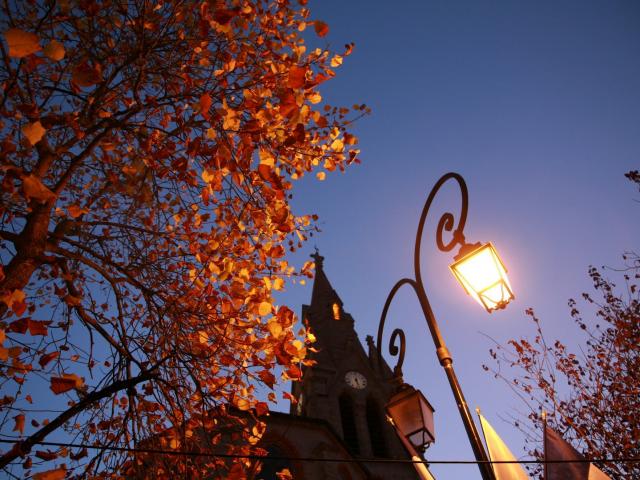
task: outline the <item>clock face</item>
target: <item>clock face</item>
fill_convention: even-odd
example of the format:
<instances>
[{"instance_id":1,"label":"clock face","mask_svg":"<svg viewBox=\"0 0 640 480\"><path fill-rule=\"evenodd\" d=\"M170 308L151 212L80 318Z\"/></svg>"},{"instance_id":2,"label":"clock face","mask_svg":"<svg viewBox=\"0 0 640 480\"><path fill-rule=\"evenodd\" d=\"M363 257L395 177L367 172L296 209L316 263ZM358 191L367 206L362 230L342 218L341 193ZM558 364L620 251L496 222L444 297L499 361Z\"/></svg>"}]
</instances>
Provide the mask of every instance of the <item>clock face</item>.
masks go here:
<instances>
[{"instance_id":1,"label":"clock face","mask_svg":"<svg viewBox=\"0 0 640 480\"><path fill-rule=\"evenodd\" d=\"M364 389L367 385L367 380L365 376L358 372L354 371L350 371L345 374L345 382L350 386L355 389Z\"/></svg>"}]
</instances>

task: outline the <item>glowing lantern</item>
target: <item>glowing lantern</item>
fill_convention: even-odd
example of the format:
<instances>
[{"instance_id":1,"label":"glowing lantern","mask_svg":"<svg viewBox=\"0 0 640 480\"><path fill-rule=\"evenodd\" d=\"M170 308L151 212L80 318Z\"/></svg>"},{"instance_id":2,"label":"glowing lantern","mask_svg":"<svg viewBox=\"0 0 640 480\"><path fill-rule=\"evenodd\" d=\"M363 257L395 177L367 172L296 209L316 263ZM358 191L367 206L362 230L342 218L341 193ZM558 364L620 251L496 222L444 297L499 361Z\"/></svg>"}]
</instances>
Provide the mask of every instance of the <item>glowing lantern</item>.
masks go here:
<instances>
[{"instance_id":1,"label":"glowing lantern","mask_svg":"<svg viewBox=\"0 0 640 480\"><path fill-rule=\"evenodd\" d=\"M491 243L484 244L466 245L455 258L455 263L450 266L453 273L468 294L478 301L489 313L495 310L505 308L514 295L507 276L507 272L495 249Z\"/></svg>"}]
</instances>

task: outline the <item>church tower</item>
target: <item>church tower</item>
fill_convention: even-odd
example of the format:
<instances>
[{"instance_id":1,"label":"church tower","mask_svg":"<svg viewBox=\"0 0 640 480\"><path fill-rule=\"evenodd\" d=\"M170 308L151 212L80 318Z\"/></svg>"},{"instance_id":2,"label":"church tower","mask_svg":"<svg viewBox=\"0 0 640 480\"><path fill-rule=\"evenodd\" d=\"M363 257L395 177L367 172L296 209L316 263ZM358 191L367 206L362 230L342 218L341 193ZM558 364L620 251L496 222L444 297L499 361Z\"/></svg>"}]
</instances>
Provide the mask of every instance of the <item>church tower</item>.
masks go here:
<instances>
[{"instance_id":1,"label":"church tower","mask_svg":"<svg viewBox=\"0 0 640 480\"><path fill-rule=\"evenodd\" d=\"M300 401L291 407L291 415L325 420L342 439L353 457L360 458L409 459L408 455L385 416L384 407L396 388L390 368L384 361L379 366L373 338L367 335L367 350L360 342L354 327L354 318L344 310L344 303L331 285L324 270L323 259L317 252L311 256L315 259L316 270L310 305L302 305L302 319L307 322L316 339L311 357L317 363L304 369L302 380L293 384L293 393ZM416 479L417 475L411 464L366 463L367 468L377 478Z\"/></svg>"}]
</instances>

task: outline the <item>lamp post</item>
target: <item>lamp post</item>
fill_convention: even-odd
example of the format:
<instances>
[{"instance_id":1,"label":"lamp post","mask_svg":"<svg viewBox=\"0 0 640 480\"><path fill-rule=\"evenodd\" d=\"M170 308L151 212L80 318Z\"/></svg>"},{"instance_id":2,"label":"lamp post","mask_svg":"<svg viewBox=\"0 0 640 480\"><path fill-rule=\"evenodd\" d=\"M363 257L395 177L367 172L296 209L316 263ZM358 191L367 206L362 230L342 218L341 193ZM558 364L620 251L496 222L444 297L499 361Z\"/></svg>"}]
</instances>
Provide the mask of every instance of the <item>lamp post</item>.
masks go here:
<instances>
[{"instance_id":1,"label":"lamp post","mask_svg":"<svg viewBox=\"0 0 640 480\"><path fill-rule=\"evenodd\" d=\"M417 232L414 253L414 269L415 279L403 278L396 283L390 292L384 305L378 329L377 344L378 360L382 358L382 336L388 310L397 291L406 284L410 285L416 293L435 346L437 357L445 372L481 473L484 480L495 480L494 473L454 371L452 357L443 339L425 291L420 269L420 244L426 219L433 200L444 183L455 179L460 189L462 200L460 216L454 230L455 220L453 214L446 212L439 220L436 233L436 244L441 251L447 252L460 245L459 251L450 267L453 273L469 295L475 299L490 313L495 310L504 308L514 296L506 274L506 270L492 244L467 244L463 233L468 209L468 191L463 179L458 173L447 173L439 179L431 191L422 210ZM434 439L432 423L423 422L423 428L413 426L414 431L403 431L400 424L403 420L396 416L401 413L409 418L424 418L425 406L418 396L402 394L410 388L402 381L402 366L405 350L405 335L401 329L395 329L390 338L389 351L392 356L399 356L393 372L400 385L399 391L386 406L396 428L417 450L421 450ZM451 240L446 243L442 240L444 230L451 232ZM413 408L409 402L419 406ZM399 339L399 348L395 343Z\"/></svg>"}]
</instances>

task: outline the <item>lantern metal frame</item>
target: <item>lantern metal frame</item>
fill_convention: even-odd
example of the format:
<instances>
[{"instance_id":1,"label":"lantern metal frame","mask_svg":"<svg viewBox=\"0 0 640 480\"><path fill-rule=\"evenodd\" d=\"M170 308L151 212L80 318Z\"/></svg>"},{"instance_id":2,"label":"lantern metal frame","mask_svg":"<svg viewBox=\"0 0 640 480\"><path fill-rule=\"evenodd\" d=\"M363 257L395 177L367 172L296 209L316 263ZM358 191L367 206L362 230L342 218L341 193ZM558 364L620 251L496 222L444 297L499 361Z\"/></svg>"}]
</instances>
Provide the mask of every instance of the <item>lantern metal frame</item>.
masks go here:
<instances>
[{"instance_id":1,"label":"lantern metal frame","mask_svg":"<svg viewBox=\"0 0 640 480\"><path fill-rule=\"evenodd\" d=\"M410 385L405 383L401 388L389 401L385 406L385 410L388 416L392 419L394 424L411 445L419 452L423 452L428 448L431 443L435 442L435 434L433 426L433 416L435 409L421 392ZM407 402L415 402L418 406L421 427L408 432L401 429L397 418L392 413L394 408ZM428 440L416 444L411 439L417 434L422 432L422 438L428 438ZM422 405L426 406L430 413L431 421L425 417L425 413Z\"/></svg>"},{"instance_id":2,"label":"lantern metal frame","mask_svg":"<svg viewBox=\"0 0 640 480\"><path fill-rule=\"evenodd\" d=\"M476 296L476 300L483 306L488 313L505 308L509 302L515 298L507 276L507 269L498 254L495 248L491 242L483 244L466 245L454 258L454 263L449 266L450 269L467 294L473 297ZM497 271L499 272L499 280L487 286L480 290L470 289L474 292L469 291L467 284L468 282L457 268L480 252L485 249L489 250ZM486 300L487 296L483 294L498 285L501 285L502 293L506 292L508 298L495 302L495 306L490 306Z\"/></svg>"},{"instance_id":3,"label":"lantern metal frame","mask_svg":"<svg viewBox=\"0 0 640 480\"><path fill-rule=\"evenodd\" d=\"M414 250L414 271L415 279L403 278L394 285L385 302L378 327L377 344L378 361L382 364L382 341L385 322L388 310L397 291L406 284L412 287L417 296L434 343L438 360L445 372L455 400L483 480L496 480L494 472L456 375L453 366L453 359L444 341L432 309L426 294L420 268L420 246L426 219L433 201L442 186L449 180L453 180L458 184L461 195L461 207L459 219L456 226L454 215L448 212L444 213L438 223L435 238L439 250L445 252L451 251L455 246L460 245L459 255L465 255L479 246L466 243L463 231L466 223L468 204L468 191L465 181L459 174L450 172L440 178L429 193L421 214L418 226ZM389 354L398 357L394 372L398 384L403 386L402 369L405 352L405 335L402 329L396 328L392 333L389 343ZM451 232L451 239L447 242L443 241L443 231Z\"/></svg>"}]
</instances>

